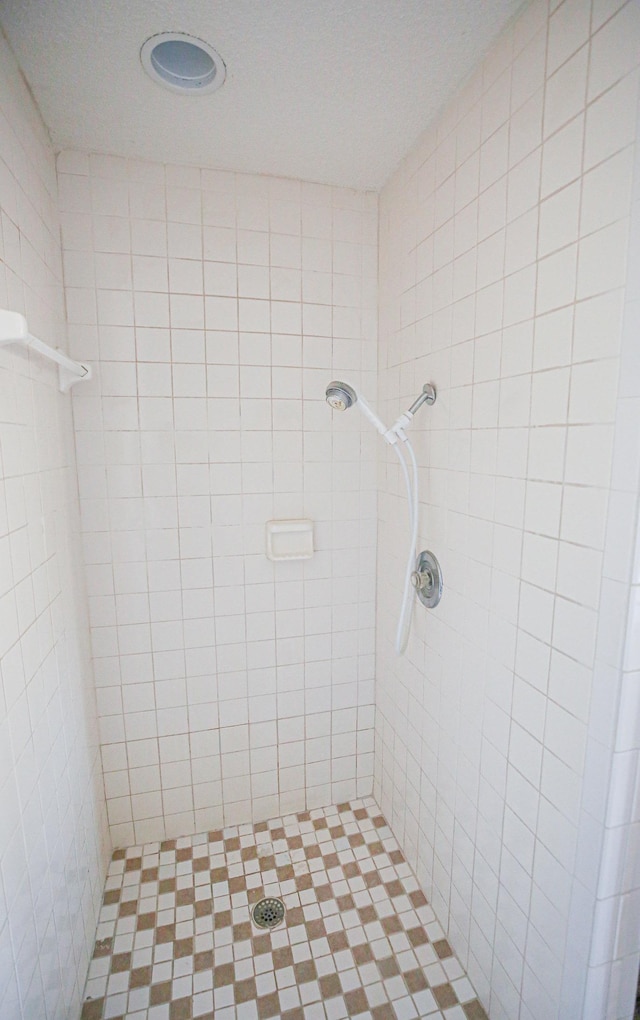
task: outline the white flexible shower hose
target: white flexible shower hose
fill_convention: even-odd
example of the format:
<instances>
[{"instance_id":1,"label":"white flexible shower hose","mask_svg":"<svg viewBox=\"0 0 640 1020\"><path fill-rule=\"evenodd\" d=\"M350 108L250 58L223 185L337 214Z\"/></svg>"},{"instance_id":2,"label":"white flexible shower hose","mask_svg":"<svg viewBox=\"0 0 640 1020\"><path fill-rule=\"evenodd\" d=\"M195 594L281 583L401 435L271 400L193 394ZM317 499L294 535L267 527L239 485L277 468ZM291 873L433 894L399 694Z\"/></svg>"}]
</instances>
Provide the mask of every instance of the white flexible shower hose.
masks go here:
<instances>
[{"instance_id":1,"label":"white flexible shower hose","mask_svg":"<svg viewBox=\"0 0 640 1020\"><path fill-rule=\"evenodd\" d=\"M408 450L412 466L412 480L410 477L408 468L399 443L392 445L401 465L407 491L410 532L410 540L401 606L396 635L395 650L398 655L403 654L407 646L410 629L411 615L413 607L413 601L410 597L411 593L411 575L414 569L415 554L418 531L418 470L416 458L409 439L404 438L404 444Z\"/></svg>"},{"instance_id":2,"label":"white flexible shower hose","mask_svg":"<svg viewBox=\"0 0 640 1020\"><path fill-rule=\"evenodd\" d=\"M413 602L411 595L411 576L414 570L415 553L418 534L418 468L415 454L404 429L412 423L416 410L426 402L432 404L436 398L435 388L429 384L424 384L422 393L409 409L400 415L391 427L387 427L369 405L365 399L346 383L336 381L329 384L326 393L327 402L336 410L343 410L356 403L359 409L379 433L395 450L402 469L407 492L410 538L401 604L396 634L395 647L396 652L399 656L406 650L409 635ZM405 458L400 445L406 446L411 464L411 475Z\"/></svg>"}]
</instances>

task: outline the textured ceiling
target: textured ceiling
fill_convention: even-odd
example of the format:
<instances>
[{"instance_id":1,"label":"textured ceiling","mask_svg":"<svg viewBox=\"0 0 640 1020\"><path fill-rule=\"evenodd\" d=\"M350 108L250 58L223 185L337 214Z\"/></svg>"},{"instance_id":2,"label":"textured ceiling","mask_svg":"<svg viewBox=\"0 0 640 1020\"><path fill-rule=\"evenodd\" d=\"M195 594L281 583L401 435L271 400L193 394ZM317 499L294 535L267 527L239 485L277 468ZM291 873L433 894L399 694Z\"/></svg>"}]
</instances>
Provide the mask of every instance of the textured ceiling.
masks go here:
<instances>
[{"instance_id":1,"label":"textured ceiling","mask_svg":"<svg viewBox=\"0 0 640 1020\"><path fill-rule=\"evenodd\" d=\"M360 188L378 189L519 6L522 0L170 0L0 0L0 19L58 149L74 148L128 156L293 177ZM162 31L182 31L205 39L219 51L227 65L227 80L221 90L204 96L178 96L152 82L142 70L138 51L147 37Z\"/></svg>"}]
</instances>

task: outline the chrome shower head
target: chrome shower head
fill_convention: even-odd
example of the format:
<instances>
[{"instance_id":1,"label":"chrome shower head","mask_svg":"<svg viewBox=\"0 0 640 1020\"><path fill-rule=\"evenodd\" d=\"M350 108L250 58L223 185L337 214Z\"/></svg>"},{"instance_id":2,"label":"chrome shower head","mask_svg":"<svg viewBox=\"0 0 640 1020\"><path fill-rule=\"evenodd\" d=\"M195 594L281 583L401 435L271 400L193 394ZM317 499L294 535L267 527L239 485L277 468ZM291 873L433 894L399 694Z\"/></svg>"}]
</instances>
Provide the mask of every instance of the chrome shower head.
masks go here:
<instances>
[{"instance_id":1,"label":"chrome shower head","mask_svg":"<svg viewBox=\"0 0 640 1020\"><path fill-rule=\"evenodd\" d=\"M354 389L346 383L339 381L333 381L328 386L326 390L326 399L329 405L335 410L343 411L355 404L358 398Z\"/></svg>"}]
</instances>

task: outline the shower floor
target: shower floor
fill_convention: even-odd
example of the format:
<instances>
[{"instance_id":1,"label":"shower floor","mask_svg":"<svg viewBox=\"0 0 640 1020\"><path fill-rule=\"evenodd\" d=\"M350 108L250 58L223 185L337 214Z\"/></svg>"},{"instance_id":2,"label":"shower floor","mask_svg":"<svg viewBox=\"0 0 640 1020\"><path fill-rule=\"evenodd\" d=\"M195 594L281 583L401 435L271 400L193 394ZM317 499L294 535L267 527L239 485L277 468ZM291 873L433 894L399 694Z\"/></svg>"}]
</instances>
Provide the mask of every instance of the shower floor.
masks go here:
<instances>
[{"instance_id":1,"label":"shower floor","mask_svg":"<svg viewBox=\"0 0 640 1020\"><path fill-rule=\"evenodd\" d=\"M486 1020L486 1015L374 800L369 799L303 813L254 826L246 825L115 852L108 872L81 1020L256 1020L344 1020L410 1020L421 1017L455 1020ZM281 926L265 932L253 925L250 912L258 899L279 896L287 908Z\"/></svg>"}]
</instances>

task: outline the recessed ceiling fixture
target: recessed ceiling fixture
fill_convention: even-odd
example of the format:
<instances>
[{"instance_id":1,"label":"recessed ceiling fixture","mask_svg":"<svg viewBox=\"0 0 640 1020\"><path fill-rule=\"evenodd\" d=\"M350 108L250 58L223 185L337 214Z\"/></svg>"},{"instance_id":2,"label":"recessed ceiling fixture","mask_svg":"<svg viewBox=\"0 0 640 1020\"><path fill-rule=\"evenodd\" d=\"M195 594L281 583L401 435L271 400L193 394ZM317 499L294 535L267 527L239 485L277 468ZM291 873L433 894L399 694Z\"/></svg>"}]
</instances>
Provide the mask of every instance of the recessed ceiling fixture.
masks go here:
<instances>
[{"instance_id":1,"label":"recessed ceiling fixture","mask_svg":"<svg viewBox=\"0 0 640 1020\"><path fill-rule=\"evenodd\" d=\"M223 60L213 47L202 40L183 33L162 33L149 37L140 50L141 63L150 77L172 91L176 92L194 94L210 93L218 89L225 82L226 68Z\"/></svg>"}]
</instances>

